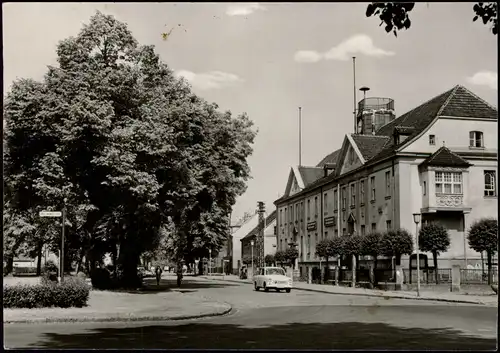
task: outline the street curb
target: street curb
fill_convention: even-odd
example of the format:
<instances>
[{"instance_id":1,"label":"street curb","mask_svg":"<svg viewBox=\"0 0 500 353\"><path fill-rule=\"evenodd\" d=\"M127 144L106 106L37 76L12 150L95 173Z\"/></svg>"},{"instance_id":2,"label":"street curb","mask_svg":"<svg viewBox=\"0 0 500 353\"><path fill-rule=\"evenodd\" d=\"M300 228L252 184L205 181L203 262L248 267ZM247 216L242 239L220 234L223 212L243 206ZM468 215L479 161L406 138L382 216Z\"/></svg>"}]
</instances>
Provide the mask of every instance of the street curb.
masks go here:
<instances>
[{"instance_id":1,"label":"street curb","mask_svg":"<svg viewBox=\"0 0 500 353\"><path fill-rule=\"evenodd\" d=\"M387 300L392 299L420 300L431 301L471 304L488 306L490 304L468 300L447 299L443 298L434 298L418 297L398 296L380 295L376 294L364 293L337 293L316 289L293 287L293 290L298 290L314 292L336 295L357 296L372 297L383 298ZM224 281L247 284L251 284L251 282L245 281L240 281L225 279ZM210 280L211 278L206 277Z\"/></svg>"},{"instance_id":2,"label":"street curb","mask_svg":"<svg viewBox=\"0 0 500 353\"><path fill-rule=\"evenodd\" d=\"M67 323L88 322L128 322L151 321L175 321L195 319L210 317L222 316L230 314L233 308L229 303L223 302L219 302L229 307L220 312L216 312L194 315L181 315L172 317L170 316L161 316L127 317L117 317L99 318L85 317L77 318L73 317L67 318L45 318L22 320L12 320L4 321L4 324L21 324L19 323L28 324L51 323L69 322Z\"/></svg>"}]
</instances>

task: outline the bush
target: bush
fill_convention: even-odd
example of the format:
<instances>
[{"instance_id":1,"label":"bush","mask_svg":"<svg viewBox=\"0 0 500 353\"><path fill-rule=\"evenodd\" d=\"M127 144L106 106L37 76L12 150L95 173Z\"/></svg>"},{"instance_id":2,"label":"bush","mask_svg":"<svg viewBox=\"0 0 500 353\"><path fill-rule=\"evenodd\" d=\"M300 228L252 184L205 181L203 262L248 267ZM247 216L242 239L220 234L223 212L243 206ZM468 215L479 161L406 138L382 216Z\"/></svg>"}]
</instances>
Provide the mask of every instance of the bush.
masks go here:
<instances>
[{"instance_id":1,"label":"bush","mask_svg":"<svg viewBox=\"0 0 500 353\"><path fill-rule=\"evenodd\" d=\"M91 276L91 280L92 286L93 288L102 290L111 289L112 285L112 283L110 273L107 269L103 268L97 268L92 271Z\"/></svg>"},{"instance_id":2,"label":"bush","mask_svg":"<svg viewBox=\"0 0 500 353\"><path fill-rule=\"evenodd\" d=\"M84 281L73 278L69 278L60 283L44 283L33 285L25 285L3 286L3 308L32 308L55 307L67 308L72 307L81 307L86 306L89 297L90 287Z\"/></svg>"}]
</instances>

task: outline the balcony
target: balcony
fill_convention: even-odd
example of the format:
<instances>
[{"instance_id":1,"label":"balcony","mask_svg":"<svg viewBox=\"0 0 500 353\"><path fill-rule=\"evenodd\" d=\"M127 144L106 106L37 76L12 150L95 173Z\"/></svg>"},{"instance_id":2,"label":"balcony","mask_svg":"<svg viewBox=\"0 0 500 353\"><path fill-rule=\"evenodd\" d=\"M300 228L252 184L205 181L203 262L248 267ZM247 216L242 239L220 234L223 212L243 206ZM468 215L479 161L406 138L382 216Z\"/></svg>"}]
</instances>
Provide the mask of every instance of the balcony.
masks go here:
<instances>
[{"instance_id":1,"label":"balcony","mask_svg":"<svg viewBox=\"0 0 500 353\"><path fill-rule=\"evenodd\" d=\"M394 100L390 98L373 97L369 97L362 100L358 103L358 115L367 110L394 110Z\"/></svg>"}]
</instances>

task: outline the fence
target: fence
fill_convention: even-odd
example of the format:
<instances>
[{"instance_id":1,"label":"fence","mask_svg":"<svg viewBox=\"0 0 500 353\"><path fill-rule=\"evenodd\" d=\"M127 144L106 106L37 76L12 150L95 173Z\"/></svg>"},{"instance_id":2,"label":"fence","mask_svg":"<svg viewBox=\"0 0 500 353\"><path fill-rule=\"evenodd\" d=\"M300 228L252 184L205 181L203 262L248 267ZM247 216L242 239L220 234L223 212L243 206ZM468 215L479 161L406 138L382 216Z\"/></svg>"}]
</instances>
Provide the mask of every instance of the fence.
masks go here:
<instances>
[{"instance_id":1,"label":"fence","mask_svg":"<svg viewBox=\"0 0 500 353\"><path fill-rule=\"evenodd\" d=\"M435 284L435 269L429 269L427 270L420 270L420 283ZM441 284L448 284L452 282L452 276L450 268L446 268L437 270L438 274L438 282ZM407 284L417 283L417 269L411 271L411 277L409 269L403 269L404 279L404 283Z\"/></svg>"},{"instance_id":2,"label":"fence","mask_svg":"<svg viewBox=\"0 0 500 353\"><path fill-rule=\"evenodd\" d=\"M484 273L482 269L460 269L460 280L461 284L488 284L488 274L487 269ZM492 284L498 284L498 270L492 270Z\"/></svg>"}]
</instances>

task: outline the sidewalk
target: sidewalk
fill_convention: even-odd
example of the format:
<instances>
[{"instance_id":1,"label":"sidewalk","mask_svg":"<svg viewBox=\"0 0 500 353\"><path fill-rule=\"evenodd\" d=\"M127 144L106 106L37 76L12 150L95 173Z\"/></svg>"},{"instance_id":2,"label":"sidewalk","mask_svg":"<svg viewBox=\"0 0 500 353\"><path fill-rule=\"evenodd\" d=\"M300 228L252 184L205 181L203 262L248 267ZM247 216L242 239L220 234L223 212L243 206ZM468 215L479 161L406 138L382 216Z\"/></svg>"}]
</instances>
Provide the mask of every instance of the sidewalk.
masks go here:
<instances>
[{"instance_id":1,"label":"sidewalk","mask_svg":"<svg viewBox=\"0 0 500 353\"><path fill-rule=\"evenodd\" d=\"M419 297L416 296L416 292L400 291L386 291L330 285L310 284L303 282L293 282L293 290L300 290L324 293L346 295L378 297L401 299L426 300L449 302L478 304L492 306L498 306L498 295L485 296L448 293L431 292L427 291L421 292ZM223 279L219 276L210 277L206 276L203 277L217 280L222 280L241 283L252 283L250 279L242 280L237 276L233 275L226 276Z\"/></svg>"},{"instance_id":2,"label":"sidewalk","mask_svg":"<svg viewBox=\"0 0 500 353\"><path fill-rule=\"evenodd\" d=\"M195 294L183 292L182 288L179 290L163 279L159 291L155 291L156 284L148 286L146 291L134 293L91 290L87 308L51 308L29 309L4 309L4 323L31 323L54 322L99 322L122 321L157 321L180 320L223 315L229 313L232 308L228 303L216 302L212 300Z\"/></svg>"}]
</instances>

